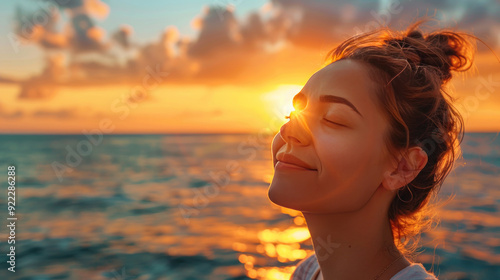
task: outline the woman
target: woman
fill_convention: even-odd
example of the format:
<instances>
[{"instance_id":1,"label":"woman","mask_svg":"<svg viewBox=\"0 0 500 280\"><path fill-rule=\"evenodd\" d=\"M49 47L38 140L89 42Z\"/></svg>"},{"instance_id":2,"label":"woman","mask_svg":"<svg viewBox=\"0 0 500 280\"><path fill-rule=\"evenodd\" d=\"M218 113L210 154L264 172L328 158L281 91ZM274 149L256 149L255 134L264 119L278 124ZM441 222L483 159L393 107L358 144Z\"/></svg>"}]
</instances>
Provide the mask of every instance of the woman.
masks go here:
<instances>
[{"instance_id":1,"label":"woman","mask_svg":"<svg viewBox=\"0 0 500 280\"><path fill-rule=\"evenodd\" d=\"M430 198L436 194L459 153L459 145L463 136L463 119L451 103L452 99L445 91L444 85L452 78L452 71L465 71L471 67L474 45L467 38L471 35L450 31L441 31L425 34L418 30L419 21L401 33L383 29L355 36L343 42L328 54L328 64L312 76L293 100L295 110L273 139L272 150L275 173L268 192L269 200L278 205L303 212L313 242L314 254L301 261L290 279L325 279L329 280L358 279L437 279L420 264L411 262L419 232L431 222L428 205Z\"/></svg>"}]
</instances>

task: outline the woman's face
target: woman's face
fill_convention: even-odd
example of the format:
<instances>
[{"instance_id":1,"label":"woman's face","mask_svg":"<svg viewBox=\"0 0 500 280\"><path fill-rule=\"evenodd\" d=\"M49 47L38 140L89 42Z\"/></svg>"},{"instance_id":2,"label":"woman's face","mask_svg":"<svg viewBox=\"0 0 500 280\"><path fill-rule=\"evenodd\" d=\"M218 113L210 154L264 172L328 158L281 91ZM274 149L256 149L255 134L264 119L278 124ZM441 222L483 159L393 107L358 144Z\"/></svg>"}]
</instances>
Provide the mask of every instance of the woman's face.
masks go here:
<instances>
[{"instance_id":1,"label":"woman's face","mask_svg":"<svg viewBox=\"0 0 500 280\"><path fill-rule=\"evenodd\" d=\"M268 196L273 203L289 208L307 212L326 213L354 211L366 204L382 182L384 172L390 169L390 158L383 137L388 128L388 124L376 102L375 90L376 84L370 79L365 64L348 59L338 61L323 68L314 74L299 93L295 95L293 101L296 111L292 112L290 120L282 126L279 133L274 137L272 145L273 163L275 167L275 173L269 189ZM297 163L290 156L301 161ZM283 163L290 162L295 164Z\"/></svg>"}]
</instances>

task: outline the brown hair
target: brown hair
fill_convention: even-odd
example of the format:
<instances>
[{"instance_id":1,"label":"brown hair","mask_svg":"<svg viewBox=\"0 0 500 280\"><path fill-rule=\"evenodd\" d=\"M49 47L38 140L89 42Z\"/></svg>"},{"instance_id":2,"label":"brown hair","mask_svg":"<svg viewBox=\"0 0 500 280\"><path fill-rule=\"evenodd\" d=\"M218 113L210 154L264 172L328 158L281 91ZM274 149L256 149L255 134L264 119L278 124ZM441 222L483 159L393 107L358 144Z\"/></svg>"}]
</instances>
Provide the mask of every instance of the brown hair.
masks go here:
<instances>
[{"instance_id":1,"label":"brown hair","mask_svg":"<svg viewBox=\"0 0 500 280\"><path fill-rule=\"evenodd\" d=\"M437 194L444 180L451 170L455 159L460 156L460 144L464 134L463 120L460 114L452 104L454 100L445 90L445 85L452 77L452 71L466 71L471 67L475 44L470 38L475 37L466 33L447 30L439 30L425 35L417 28L425 19L412 24L406 31L398 32L383 28L351 37L329 52L327 56L328 64L345 58L360 61L368 65L371 78L381 86L375 90L380 107L385 109L386 116L390 124L390 130L384 135L390 151L404 151L413 146L419 146L428 154L428 162L414 180L399 190L390 205L388 213L396 246L403 252L410 255L415 252L421 231L433 221L428 202L432 196Z\"/></svg>"}]
</instances>

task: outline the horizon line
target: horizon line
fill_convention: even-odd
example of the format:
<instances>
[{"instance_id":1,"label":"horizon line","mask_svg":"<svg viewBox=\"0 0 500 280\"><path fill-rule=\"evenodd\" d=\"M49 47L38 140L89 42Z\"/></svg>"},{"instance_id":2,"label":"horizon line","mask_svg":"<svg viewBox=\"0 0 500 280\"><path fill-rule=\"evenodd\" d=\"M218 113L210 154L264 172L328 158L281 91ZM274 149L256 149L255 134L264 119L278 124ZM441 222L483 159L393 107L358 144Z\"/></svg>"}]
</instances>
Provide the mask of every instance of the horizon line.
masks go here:
<instances>
[{"instance_id":1,"label":"horizon line","mask_svg":"<svg viewBox=\"0 0 500 280\"><path fill-rule=\"evenodd\" d=\"M175 135L179 136L188 135L243 135L260 134L260 132L206 132L208 133L200 132L181 132L177 133L173 132L161 133L143 133L127 132L122 133L102 133L102 135L123 136L150 136L159 135L157 136L163 135L167 136L168 135ZM83 133L34 133L30 132L24 133L8 133L0 132L1 136L51 136L58 136L86 135ZM469 131L464 132L465 134L476 133L500 133L500 130L496 131L484 130L486 131ZM94 133L89 135L95 135Z\"/></svg>"}]
</instances>

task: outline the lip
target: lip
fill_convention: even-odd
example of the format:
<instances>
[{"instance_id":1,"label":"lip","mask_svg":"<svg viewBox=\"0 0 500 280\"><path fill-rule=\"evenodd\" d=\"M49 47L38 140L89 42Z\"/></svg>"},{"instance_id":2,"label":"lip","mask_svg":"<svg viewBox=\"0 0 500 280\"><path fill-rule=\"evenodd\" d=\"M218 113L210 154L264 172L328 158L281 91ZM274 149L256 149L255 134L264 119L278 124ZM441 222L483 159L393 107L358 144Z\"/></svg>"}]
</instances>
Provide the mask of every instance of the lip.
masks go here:
<instances>
[{"instance_id":1,"label":"lip","mask_svg":"<svg viewBox=\"0 0 500 280\"><path fill-rule=\"evenodd\" d=\"M281 153L283 154L277 154L276 158L277 160L276 167L280 166L281 167L293 168L295 169L310 170L317 171L309 165L303 161L294 156L290 154L285 154Z\"/></svg>"}]
</instances>

